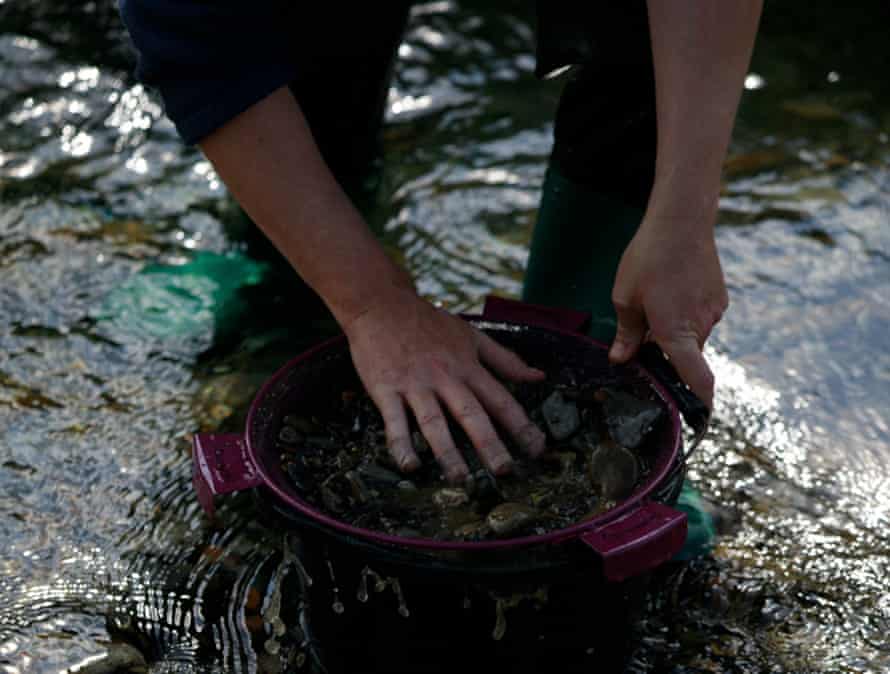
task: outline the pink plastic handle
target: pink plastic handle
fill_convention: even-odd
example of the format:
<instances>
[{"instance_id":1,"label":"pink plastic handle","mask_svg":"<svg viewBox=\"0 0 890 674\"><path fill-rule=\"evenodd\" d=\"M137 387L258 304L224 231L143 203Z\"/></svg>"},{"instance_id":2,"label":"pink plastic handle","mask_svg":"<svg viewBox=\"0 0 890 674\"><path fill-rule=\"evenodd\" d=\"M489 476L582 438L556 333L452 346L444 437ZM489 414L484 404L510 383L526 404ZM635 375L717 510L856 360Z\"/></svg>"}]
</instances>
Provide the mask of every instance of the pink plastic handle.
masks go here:
<instances>
[{"instance_id":1,"label":"pink plastic handle","mask_svg":"<svg viewBox=\"0 0 890 674\"><path fill-rule=\"evenodd\" d=\"M547 328L552 328L575 333L584 333L590 320L590 314L572 309L555 307L525 303L520 301L494 296L487 296L482 315L484 320L520 323L530 325Z\"/></svg>"},{"instance_id":2,"label":"pink plastic handle","mask_svg":"<svg viewBox=\"0 0 890 674\"><path fill-rule=\"evenodd\" d=\"M583 534L580 539L595 551L602 561L604 575L608 581L617 582L644 573L671 559L683 547L687 532L686 514L659 503L649 502L600 528Z\"/></svg>"},{"instance_id":3,"label":"pink plastic handle","mask_svg":"<svg viewBox=\"0 0 890 674\"><path fill-rule=\"evenodd\" d=\"M255 487L262 483L262 478L247 452L247 447L242 434L199 434L193 437L193 481L200 503L207 514L212 517L215 511L214 496L225 494Z\"/></svg>"}]
</instances>

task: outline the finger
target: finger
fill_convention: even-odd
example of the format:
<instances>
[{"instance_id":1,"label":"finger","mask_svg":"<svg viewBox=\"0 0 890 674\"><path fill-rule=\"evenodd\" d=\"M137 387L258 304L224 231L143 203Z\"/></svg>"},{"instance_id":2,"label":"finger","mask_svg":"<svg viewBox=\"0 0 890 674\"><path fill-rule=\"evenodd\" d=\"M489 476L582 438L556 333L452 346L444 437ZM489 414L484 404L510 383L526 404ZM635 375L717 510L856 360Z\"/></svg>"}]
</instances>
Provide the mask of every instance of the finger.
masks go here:
<instances>
[{"instance_id":1,"label":"finger","mask_svg":"<svg viewBox=\"0 0 890 674\"><path fill-rule=\"evenodd\" d=\"M443 383L438 392L452 414L468 435L480 458L489 470L496 475L501 475L509 472L512 466L512 458L498 435L485 410L470 389L460 381L452 379Z\"/></svg>"},{"instance_id":2,"label":"finger","mask_svg":"<svg viewBox=\"0 0 890 674\"><path fill-rule=\"evenodd\" d=\"M617 315L618 324L615 338L609 352L609 357L613 362L622 363L633 357L643 340L647 331L647 323L643 309L618 300L613 300Z\"/></svg>"},{"instance_id":3,"label":"finger","mask_svg":"<svg viewBox=\"0 0 890 674\"><path fill-rule=\"evenodd\" d=\"M714 377L698 345L698 338L691 334L670 339L658 340L659 345L668 356L677 373L687 386L711 409L713 408L714 382Z\"/></svg>"},{"instance_id":4,"label":"finger","mask_svg":"<svg viewBox=\"0 0 890 674\"><path fill-rule=\"evenodd\" d=\"M526 454L536 457L544 451L546 443L546 436L528 417L524 409L508 391L489 372L480 367L466 382L490 415L507 430Z\"/></svg>"},{"instance_id":5,"label":"finger","mask_svg":"<svg viewBox=\"0 0 890 674\"><path fill-rule=\"evenodd\" d=\"M447 481L454 483L459 482L466 478L469 473L466 463L454 443L441 407L433 392L429 390L419 390L408 393L407 399L417 421L421 431L428 442L442 469Z\"/></svg>"},{"instance_id":6,"label":"finger","mask_svg":"<svg viewBox=\"0 0 890 674\"><path fill-rule=\"evenodd\" d=\"M413 447L408 423L403 401L397 393L390 393L375 397L374 400L380 412L384 422L388 448L391 455L401 470L410 471L419 467L421 463Z\"/></svg>"},{"instance_id":7,"label":"finger","mask_svg":"<svg viewBox=\"0 0 890 674\"><path fill-rule=\"evenodd\" d=\"M707 340L709 339L714 327L721 321L725 310L725 305L721 305L711 310L710 315L710 321L706 323L707 329L702 332L699 339L698 338L699 349L702 350Z\"/></svg>"},{"instance_id":8,"label":"finger","mask_svg":"<svg viewBox=\"0 0 890 674\"><path fill-rule=\"evenodd\" d=\"M502 346L485 334L480 332L478 346L480 359L485 363L491 366L496 372L513 381L539 381L545 378L546 374L541 370L528 366L517 354Z\"/></svg>"}]
</instances>

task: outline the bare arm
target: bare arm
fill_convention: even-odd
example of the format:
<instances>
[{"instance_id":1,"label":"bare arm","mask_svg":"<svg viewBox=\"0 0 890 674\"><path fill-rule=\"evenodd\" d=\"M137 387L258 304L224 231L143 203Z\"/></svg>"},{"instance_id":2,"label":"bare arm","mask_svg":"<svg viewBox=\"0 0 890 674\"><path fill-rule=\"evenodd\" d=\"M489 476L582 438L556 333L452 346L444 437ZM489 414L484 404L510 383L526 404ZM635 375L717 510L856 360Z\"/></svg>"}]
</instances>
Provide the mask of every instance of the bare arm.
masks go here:
<instances>
[{"instance_id":1,"label":"bare arm","mask_svg":"<svg viewBox=\"0 0 890 674\"><path fill-rule=\"evenodd\" d=\"M648 333L671 358L684 381L710 406L713 398L713 376L700 350L729 303L712 229L718 205L722 164L725 158L762 7L763 0L647 0L655 71L658 145L654 186L642 225L621 260L613 294L620 325L610 354L616 362L630 359Z\"/></svg>"},{"instance_id":2,"label":"bare arm","mask_svg":"<svg viewBox=\"0 0 890 674\"><path fill-rule=\"evenodd\" d=\"M312 288L319 293L348 336L353 359L362 381L384 417L390 451L401 467L409 470L419 464L412 447L405 406L409 406L449 479L460 480L468 470L449 433L440 405L444 404L464 427L487 467L498 474L510 469L510 457L489 419L489 413L511 433L528 453L543 451L544 434L531 423L520 406L481 364L485 363L503 375L516 380L533 380L544 376L464 322L432 307L416 295L410 277L389 259L324 163L297 103L287 88L281 88L217 130L201 143L201 147L235 197Z\"/></svg>"},{"instance_id":3,"label":"bare arm","mask_svg":"<svg viewBox=\"0 0 890 674\"><path fill-rule=\"evenodd\" d=\"M387 257L350 201L340 188L321 156L297 103L287 89L279 89L268 98L249 109L209 136L201 144L201 148L211 161L233 195L314 290L324 299L340 325L348 324L363 312L370 298L393 287L412 288L411 279Z\"/></svg>"}]
</instances>

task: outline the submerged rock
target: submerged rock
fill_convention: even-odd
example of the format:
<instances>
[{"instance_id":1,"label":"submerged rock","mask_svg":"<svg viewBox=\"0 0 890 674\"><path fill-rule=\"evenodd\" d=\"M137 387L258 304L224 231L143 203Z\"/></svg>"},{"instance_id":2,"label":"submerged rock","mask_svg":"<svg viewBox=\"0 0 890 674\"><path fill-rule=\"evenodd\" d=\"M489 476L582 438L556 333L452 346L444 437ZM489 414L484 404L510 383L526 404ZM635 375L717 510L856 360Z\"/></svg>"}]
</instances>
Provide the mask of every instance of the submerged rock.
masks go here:
<instances>
[{"instance_id":1,"label":"submerged rock","mask_svg":"<svg viewBox=\"0 0 890 674\"><path fill-rule=\"evenodd\" d=\"M438 506L442 508L452 508L469 503L470 499L468 493L463 488L452 488L448 487L437 490L432 496L432 501Z\"/></svg>"},{"instance_id":2,"label":"submerged rock","mask_svg":"<svg viewBox=\"0 0 890 674\"><path fill-rule=\"evenodd\" d=\"M454 530L453 535L457 538L464 540L480 540L484 538L490 533L491 529L486 521L482 520L478 520L460 526Z\"/></svg>"},{"instance_id":3,"label":"submerged rock","mask_svg":"<svg viewBox=\"0 0 890 674\"><path fill-rule=\"evenodd\" d=\"M579 429L581 421L578 408L575 402L566 400L560 391L555 391L546 398L541 407L541 411L551 437L557 441L562 441L567 439Z\"/></svg>"},{"instance_id":4,"label":"submerged rock","mask_svg":"<svg viewBox=\"0 0 890 674\"><path fill-rule=\"evenodd\" d=\"M375 463L368 463L358 467L357 471L361 477L369 482L386 485L395 485L404 480L400 475Z\"/></svg>"},{"instance_id":5,"label":"submerged rock","mask_svg":"<svg viewBox=\"0 0 890 674\"><path fill-rule=\"evenodd\" d=\"M604 445L593 452L590 459L589 468L589 477L591 484L599 493L605 499L617 501L629 496L633 490L639 478L639 464L636 456L628 450L617 445Z\"/></svg>"},{"instance_id":6,"label":"submerged rock","mask_svg":"<svg viewBox=\"0 0 890 674\"><path fill-rule=\"evenodd\" d=\"M630 449L636 449L641 445L648 434L664 416L665 411L662 405L656 401L640 399L626 392L608 389L603 389L603 409L609 434L613 440L623 447Z\"/></svg>"},{"instance_id":7,"label":"submerged rock","mask_svg":"<svg viewBox=\"0 0 890 674\"><path fill-rule=\"evenodd\" d=\"M572 470L577 458L576 452L567 451L565 452L553 452L545 454L540 457L542 461L560 466L560 471L563 476L568 474Z\"/></svg>"},{"instance_id":8,"label":"submerged rock","mask_svg":"<svg viewBox=\"0 0 890 674\"><path fill-rule=\"evenodd\" d=\"M82 674L144 674L149 671L147 663L140 651L127 643L112 643L107 646L107 653L104 657L77 669Z\"/></svg>"},{"instance_id":9,"label":"submerged rock","mask_svg":"<svg viewBox=\"0 0 890 674\"><path fill-rule=\"evenodd\" d=\"M349 484L354 499L360 503L366 503L373 499L373 493L369 489L356 471L350 470L343 475Z\"/></svg>"},{"instance_id":10,"label":"submerged rock","mask_svg":"<svg viewBox=\"0 0 890 674\"><path fill-rule=\"evenodd\" d=\"M321 429L319 425L310 419L293 414L287 414L282 420L284 425L290 427L303 434L317 434Z\"/></svg>"},{"instance_id":11,"label":"submerged rock","mask_svg":"<svg viewBox=\"0 0 890 674\"><path fill-rule=\"evenodd\" d=\"M343 512L344 506L342 498L328 486L324 484L320 486L320 494L324 505L327 510L333 513L338 514Z\"/></svg>"},{"instance_id":12,"label":"submerged rock","mask_svg":"<svg viewBox=\"0 0 890 674\"><path fill-rule=\"evenodd\" d=\"M293 445L300 441L300 435L293 427L286 425L280 429L278 439L283 443L289 445Z\"/></svg>"},{"instance_id":13,"label":"submerged rock","mask_svg":"<svg viewBox=\"0 0 890 674\"><path fill-rule=\"evenodd\" d=\"M499 505L490 511L486 519L487 525L498 535L503 535L511 533L517 530L523 526L532 522L538 518L538 514L532 507L518 503L507 502Z\"/></svg>"},{"instance_id":14,"label":"submerged rock","mask_svg":"<svg viewBox=\"0 0 890 674\"><path fill-rule=\"evenodd\" d=\"M404 538L421 538L422 534L419 530L409 527L399 527L392 533L395 535Z\"/></svg>"}]
</instances>

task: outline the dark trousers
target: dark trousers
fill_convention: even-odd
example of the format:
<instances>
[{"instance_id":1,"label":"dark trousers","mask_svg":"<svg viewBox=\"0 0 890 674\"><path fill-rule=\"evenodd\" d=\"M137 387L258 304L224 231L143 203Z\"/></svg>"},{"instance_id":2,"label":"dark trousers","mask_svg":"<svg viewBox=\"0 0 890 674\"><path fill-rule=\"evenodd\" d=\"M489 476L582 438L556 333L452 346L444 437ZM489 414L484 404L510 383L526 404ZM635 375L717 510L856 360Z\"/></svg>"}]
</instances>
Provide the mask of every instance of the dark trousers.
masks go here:
<instances>
[{"instance_id":1,"label":"dark trousers","mask_svg":"<svg viewBox=\"0 0 890 674\"><path fill-rule=\"evenodd\" d=\"M607 343L614 335L615 315L611 300L612 285L621 255L639 226L651 189L655 165L656 132L654 79L644 3L630 2L588 10L554 11L539 3L537 50L539 75L565 64L576 63L567 75L555 118L553 146L531 246L522 299L533 303L568 307L592 313L591 335ZM385 3L387 17L375 16L376 29L354 36L346 53L341 42L290 86L307 117L323 155L348 193L358 201L367 200L380 150L380 130L393 61L407 17L409 3Z\"/></svg>"}]
</instances>

